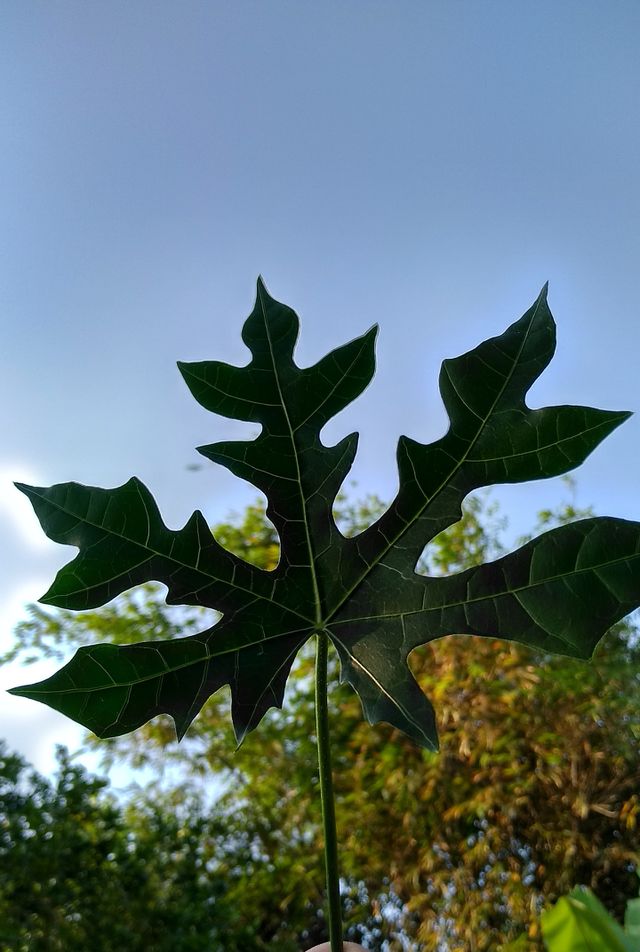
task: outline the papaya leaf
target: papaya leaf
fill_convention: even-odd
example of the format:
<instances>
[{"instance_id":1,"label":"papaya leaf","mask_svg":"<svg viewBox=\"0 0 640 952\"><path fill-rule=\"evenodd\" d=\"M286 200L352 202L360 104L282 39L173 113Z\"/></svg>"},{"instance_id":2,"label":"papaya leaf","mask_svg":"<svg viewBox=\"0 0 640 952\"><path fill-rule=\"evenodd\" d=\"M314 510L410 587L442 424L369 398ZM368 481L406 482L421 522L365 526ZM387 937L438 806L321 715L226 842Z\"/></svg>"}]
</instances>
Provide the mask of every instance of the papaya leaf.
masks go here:
<instances>
[{"instance_id":1,"label":"papaya leaf","mask_svg":"<svg viewBox=\"0 0 640 952\"><path fill-rule=\"evenodd\" d=\"M630 414L575 406L529 409L525 395L555 353L555 328L544 289L532 307L501 335L442 365L440 388L450 422L446 435L429 446L401 436L398 447L399 491L388 509L362 534L347 539L337 528L331 509L356 453L357 433L327 447L319 439L323 426L362 392L374 376L374 328L305 369L293 361L299 326L296 313L270 296L259 279L256 304L241 333L252 358L243 368L212 360L178 365L195 399L213 413L262 425L257 439L204 445L198 451L263 491L280 540L280 561L272 572L245 562L218 544L198 510L179 531L166 528L149 490L136 478L111 491L71 483L42 488L21 485L50 539L79 548L78 556L60 571L42 602L79 611L99 606L135 585L155 580L167 586L167 603L215 608L223 617L202 633L166 642L84 647L52 678L11 691L55 707L104 738L131 731L162 711L172 715L180 738L208 698L223 685L231 685L233 727L240 742L271 706L281 707L287 678L296 653L314 633L326 632L340 655L341 675L358 692L368 721L386 721L429 749L438 748L433 708L410 673L406 658L415 647L456 632L517 641L540 649L586 659L609 627L640 604L640 523L596 517L552 530L500 559L445 578L419 576L414 570L425 545L460 518L463 498L478 487L561 475L575 467Z\"/></svg>"}]
</instances>

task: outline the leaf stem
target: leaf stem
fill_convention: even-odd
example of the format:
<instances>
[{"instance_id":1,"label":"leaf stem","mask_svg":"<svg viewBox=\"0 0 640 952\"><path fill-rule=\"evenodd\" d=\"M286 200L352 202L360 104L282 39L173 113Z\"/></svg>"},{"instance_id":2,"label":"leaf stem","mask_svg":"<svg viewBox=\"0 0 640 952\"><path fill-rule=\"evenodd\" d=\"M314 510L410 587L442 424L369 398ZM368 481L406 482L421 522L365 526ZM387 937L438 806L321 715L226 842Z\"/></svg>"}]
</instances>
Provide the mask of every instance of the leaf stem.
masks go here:
<instances>
[{"instance_id":1,"label":"leaf stem","mask_svg":"<svg viewBox=\"0 0 640 952\"><path fill-rule=\"evenodd\" d=\"M328 710L328 654L329 640L326 632L318 632L316 636L316 661L315 696L316 730L323 827L328 909L329 935L331 952L343 952L341 909L335 807L331 765Z\"/></svg>"}]
</instances>

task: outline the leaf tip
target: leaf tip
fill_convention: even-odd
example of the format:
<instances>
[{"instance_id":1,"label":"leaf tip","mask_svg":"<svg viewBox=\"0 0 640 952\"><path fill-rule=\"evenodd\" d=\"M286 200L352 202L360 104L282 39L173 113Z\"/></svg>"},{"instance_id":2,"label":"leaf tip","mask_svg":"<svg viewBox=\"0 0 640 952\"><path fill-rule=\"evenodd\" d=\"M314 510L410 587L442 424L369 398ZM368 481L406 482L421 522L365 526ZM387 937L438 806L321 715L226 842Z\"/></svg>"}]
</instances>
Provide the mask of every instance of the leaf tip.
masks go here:
<instances>
[{"instance_id":1,"label":"leaf tip","mask_svg":"<svg viewBox=\"0 0 640 952\"><path fill-rule=\"evenodd\" d=\"M183 718L178 718L173 716L174 727L178 743L181 742L186 734L189 727L192 722L192 719L188 720Z\"/></svg>"},{"instance_id":2,"label":"leaf tip","mask_svg":"<svg viewBox=\"0 0 640 952\"><path fill-rule=\"evenodd\" d=\"M37 700L33 693L33 689L37 684L26 684L17 686L7 689L7 693L13 696L22 697L33 700Z\"/></svg>"},{"instance_id":3,"label":"leaf tip","mask_svg":"<svg viewBox=\"0 0 640 952\"><path fill-rule=\"evenodd\" d=\"M43 594L37 600L40 604L49 605L56 607L65 607L64 604L60 604L60 603L53 592L53 590L55 583Z\"/></svg>"},{"instance_id":4,"label":"leaf tip","mask_svg":"<svg viewBox=\"0 0 640 952\"><path fill-rule=\"evenodd\" d=\"M21 492L29 497L39 488L18 481L14 481L13 485Z\"/></svg>"},{"instance_id":5,"label":"leaf tip","mask_svg":"<svg viewBox=\"0 0 640 952\"><path fill-rule=\"evenodd\" d=\"M440 752L440 743L438 734L436 732L433 738L428 738L427 743L425 743L424 748L430 752L436 754Z\"/></svg>"},{"instance_id":6,"label":"leaf tip","mask_svg":"<svg viewBox=\"0 0 640 952\"><path fill-rule=\"evenodd\" d=\"M191 362L178 360L176 363L178 370L183 380L192 393L193 394L192 384L193 382L193 374L190 368L194 365Z\"/></svg>"},{"instance_id":7,"label":"leaf tip","mask_svg":"<svg viewBox=\"0 0 640 952\"><path fill-rule=\"evenodd\" d=\"M234 753L237 753L243 745L246 738L251 729L249 725L237 720L232 717L232 723L235 740L235 744Z\"/></svg>"}]
</instances>

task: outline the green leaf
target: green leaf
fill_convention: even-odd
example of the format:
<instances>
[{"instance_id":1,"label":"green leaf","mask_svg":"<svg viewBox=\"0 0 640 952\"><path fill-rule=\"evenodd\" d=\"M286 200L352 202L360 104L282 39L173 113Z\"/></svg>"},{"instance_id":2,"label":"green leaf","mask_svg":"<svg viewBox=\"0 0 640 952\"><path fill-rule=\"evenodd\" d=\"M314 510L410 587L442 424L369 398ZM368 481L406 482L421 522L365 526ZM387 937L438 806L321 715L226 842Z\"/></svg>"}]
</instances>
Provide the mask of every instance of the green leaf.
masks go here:
<instances>
[{"instance_id":1,"label":"green leaf","mask_svg":"<svg viewBox=\"0 0 640 952\"><path fill-rule=\"evenodd\" d=\"M212 360L178 365L194 397L209 411L262 425L257 439L205 445L199 451L263 491L280 541L280 561L271 572L244 561L217 544L198 510L181 530L167 529L149 491L135 478L113 491L65 483L45 490L22 485L50 539L79 547L78 556L60 572L43 601L73 610L96 607L135 585L155 579L167 586L167 602L215 608L223 618L202 633L173 641L84 647L59 672L42 682L14 689L13 693L44 701L105 737L130 731L162 711L171 714L181 737L208 697L226 683L231 687L233 725L240 741L271 706L281 706L288 674L298 650L314 634L326 630L340 657L342 677L358 691L368 721L385 720L427 748L438 748L434 712L409 671L406 658L415 647L449 634L462 633L518 641L544 650L587 659L608 627L640 603L640 524L597 517L552 530L500 559L445 578L418 576L414 570L425 545L460 518L463 498L477 487L559 475L575 467L630 414L569 406L529 409L525 394L554 355L555 329L544 289L533 307L504 333L443 366L439 384L451 425L443 438L428 446L402 436L398 447L399 490L388 510L362 534L347 539L337 527L331 510L356 453L357 433L326 447L319 438L323 426L362 392L373 377L375 328L305 369L293 361L299 320L291 309L273 299L259 280L255 306L242 331L252 359L242 368Z\"/></svg>"},{"instance_id":2,"label":"green leaf","mask_svg":"<svg viewBox=\"0 0 640 952\"><path fill-rule=\"evenodd\" d=\"M578 887L559 900L554 907L542 913L541 918L542 932L546 947L551 952L638 952L638 944L627 936L594 895L589 890Z\"/></svg>"},{"instance_id":3,"label":"green leaf","mask_svg":"<svg viewBox=\"0 0 640 952\"><path fill-rule=\"evenodd\" d=\"M640 952L640 898L636 898L628 901L625 914L625 931L627 935L635 944L634 948ZM640 869L635 870L640 878Z\"/></svg>"}]
</instances>

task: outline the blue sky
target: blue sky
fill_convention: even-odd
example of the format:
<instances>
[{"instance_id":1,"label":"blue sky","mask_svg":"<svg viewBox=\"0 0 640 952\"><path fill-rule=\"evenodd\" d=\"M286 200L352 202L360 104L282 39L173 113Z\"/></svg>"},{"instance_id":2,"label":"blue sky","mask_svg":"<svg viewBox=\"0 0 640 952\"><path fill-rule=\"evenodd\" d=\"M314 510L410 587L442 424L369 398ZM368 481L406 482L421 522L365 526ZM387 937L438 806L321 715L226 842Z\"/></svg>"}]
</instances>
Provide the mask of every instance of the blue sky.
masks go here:
<instances>
[{"instance_id":1,"label":"blue sky","mask_svg":"<svg viewBox=\"0 0 640 952\"><path fill-rule=\"evenodd\" d=\"M243 425L211 417L191 399L175 368L176 359L248 359L239 334L261 272L274 296L294 306L303 319L298 363L310 363L378 321L378 375L368 391L326 429L326 441L360 430L360 455L352 473L360 488L389 498L395 487L395 443L400 432L425 441L441 436L446 421L436 388L440 362L501 331L529 306L546 280L558 326L558 356L530 394L530 405L565 402L637 410L640 405L637 281L640 259L639 5L635 2L472 0L269 2L42 2L10 0L0 12L0 208L3 222L0 255L1 356L0 527L4 539L0 597L0 651L9 643L11 626L73 552L45 540L11 480L119 485L135 472L154 492L169 526L181 525L196 506L213 522L255 497L251 489L211 463L192 473L196 445L244 433ZM579 471L578 501L605 513L640 519L638 419L632 417ZM46 770L55 743L78 737L64 719L25 699L2 697L0 731ZM555 482L496 490L515 532L528 529L538 508L563 498L562 486ZM2 686L23 679L15 672L0 672Z\"/></svg>"}]
</instances>

